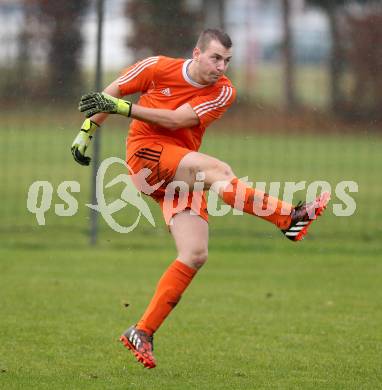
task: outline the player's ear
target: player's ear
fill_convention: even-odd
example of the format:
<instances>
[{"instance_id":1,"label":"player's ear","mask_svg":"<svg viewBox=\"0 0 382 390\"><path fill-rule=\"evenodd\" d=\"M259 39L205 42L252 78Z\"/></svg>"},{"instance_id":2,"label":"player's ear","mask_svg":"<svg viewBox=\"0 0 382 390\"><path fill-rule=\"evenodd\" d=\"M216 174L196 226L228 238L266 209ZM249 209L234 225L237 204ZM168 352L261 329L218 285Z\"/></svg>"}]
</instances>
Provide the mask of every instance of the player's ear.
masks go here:
<instances>
[{"instance_id":1,"label":"player's ear","mask_svg":"<svg viewBox=\"0 0 382 390\"><path fill-rule=\"evenodd\" d=\"M197 47L195 47L193 51L193 59L197 61L199 61L200 53L201 55L201 50Z\"/></svg>"}]
</instances>

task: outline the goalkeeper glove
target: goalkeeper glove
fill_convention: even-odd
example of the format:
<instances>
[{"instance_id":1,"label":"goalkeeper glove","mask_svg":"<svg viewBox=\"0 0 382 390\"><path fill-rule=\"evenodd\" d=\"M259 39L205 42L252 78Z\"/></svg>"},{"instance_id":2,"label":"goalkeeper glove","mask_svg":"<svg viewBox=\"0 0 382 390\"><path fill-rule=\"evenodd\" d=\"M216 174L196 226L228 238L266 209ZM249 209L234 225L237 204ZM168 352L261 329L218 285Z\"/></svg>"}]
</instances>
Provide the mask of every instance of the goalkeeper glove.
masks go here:
<instances>
[{"instance_id":1,"label":"goalkeeper glove","mask_svg":"<svg viewBox=\"0 0 382 390\"><path fill-rule=\"evenodd\" d=\"M91 140L94 133L99 126L94 122L93 123L90 119L86 119L83 123L80 131L74 141L71 147L71 151L75 161L82 165L88 166L90 164L91 158L87 156L85 156L85 152Z\"/></svg>"},{"instance_id":2,"label":"goalkeeper glove","mask_svg":"<svg viewBox=\"0 0 382 390\"><path fill-rule=\"evenodd\" d=\"M81 112L85 112L86 117L88 118L96 114L101 112L114 114L115 113L129 117L131 113L132 102L116 98L105 93L93 92L81 97L79 104L79 109Z\"/></svg>"}]
</instances>

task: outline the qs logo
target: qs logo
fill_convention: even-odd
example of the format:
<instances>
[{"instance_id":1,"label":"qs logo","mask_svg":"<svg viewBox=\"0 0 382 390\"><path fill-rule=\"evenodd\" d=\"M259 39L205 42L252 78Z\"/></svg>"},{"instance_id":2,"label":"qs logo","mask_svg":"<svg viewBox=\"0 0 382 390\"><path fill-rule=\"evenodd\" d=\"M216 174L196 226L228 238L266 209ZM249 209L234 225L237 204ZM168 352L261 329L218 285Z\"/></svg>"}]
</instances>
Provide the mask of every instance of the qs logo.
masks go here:
<instances>
[{"instance_id":1,"label":"qs logo","mask_svg":"<svg viewBox=\"0 0 382 390\"><path fill-rule=\"evenodd\" d=\"M101 164L98 170L96 180L96 193L97 205L86 204L86 206L101 213L102 216L108 225L115 231L121 233L129 233L138 225L142 215L148 220L151 225L155 227L155 222L148 205L133 183L139 183L139 188L141 188L145 194L150 195L162 185L164 181L159 182L154 186L150 186L145 179L151 174L151 169L144 168L135 174L124 160L116 157L111 157L104 160ZM128 206L129 205L135 207L138 211L137 217L134 223L129 226L122 226L113 218L113 214ZM104 184L105 175L110 166L115 163L122 164L127 168L130 174L120 174L105 185ZM104 188L110 188L120 183L126 184L121 194L121 198L107 204L105 199L104 192Z\"/></svg>"},{"instance_id":2,"label":"qs logo","mask_svg":"<svg viewBox=\"0 0 382 390\"><path fill-rule=\"evenodd\" d=\"M139 222L142 216L155 228L155 222L149 207L136 186L142 190L145 194L150 195L162 185L163 180L153 186L147 183L146 179L151 173L150 169L144 168L135 174L125 161L116 157L111 157L104 160L99 167L96 178L96 196L97 204L86 204L86 206L100 213L108 225L115 231L121 233L128 233L135 229ZM46 225L45 213L51 208L54 189L52 184L48 181L36 181L29 187L27 199L27 209L36 216L37 221L39 225ZM65 181L60 183L57 189L57 195L64 203L55 204L54 209L56 215L66 217L75 215L78 211L78 202L73 193L80 193L80 184L76 181ZM123 226L117 222L113 216L117 212L129 206L133 206L137 212L137 216L134 222L129 226ZM122 164L129 174L120 174L105 185L105 175L112 164ZM108 189L122 182L125 186L121 193L120 198L115 200L108 204L105 197L105 189Z\"/></svg>"}]
</instances>

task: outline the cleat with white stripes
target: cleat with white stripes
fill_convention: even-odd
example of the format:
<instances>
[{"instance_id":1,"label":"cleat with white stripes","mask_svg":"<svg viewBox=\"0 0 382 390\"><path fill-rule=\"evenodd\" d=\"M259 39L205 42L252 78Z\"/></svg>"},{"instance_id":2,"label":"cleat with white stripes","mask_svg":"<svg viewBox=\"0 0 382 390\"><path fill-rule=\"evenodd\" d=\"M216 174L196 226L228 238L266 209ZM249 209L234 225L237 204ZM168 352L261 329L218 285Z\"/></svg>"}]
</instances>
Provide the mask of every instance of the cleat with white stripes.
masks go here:
<instances>
[{"instance_id":1,"label":"cleat with white stripes","mask_svg":"<svg viewBox=\"0 0 382 390\"><path fill-rule=\"evenodd\" d=\"M330 199L330 192L324 192L314 201L307 204L305 203L300 203L292 209L291 216L291 222L290 226L286 229L282 231L285 236L289 239L293 241L300 241L306 236L308 229L312 223L314 221L321 215L327 206Z\"/></svg>"},{"instance_id":2,"label":"cleat with white stripes","mask_svg":"<svg viewBox=\"0 0 382 390\"><path fill-rule=\"evenodd\" d=\"M145 367L150 369L156 367L156 362L152 352L153 352L153 337L149 335L145 332L132 326L128 329L121 335L120 340L128 349L132 351L138 362L142 363Z\"/></svg>"}]
</instances>

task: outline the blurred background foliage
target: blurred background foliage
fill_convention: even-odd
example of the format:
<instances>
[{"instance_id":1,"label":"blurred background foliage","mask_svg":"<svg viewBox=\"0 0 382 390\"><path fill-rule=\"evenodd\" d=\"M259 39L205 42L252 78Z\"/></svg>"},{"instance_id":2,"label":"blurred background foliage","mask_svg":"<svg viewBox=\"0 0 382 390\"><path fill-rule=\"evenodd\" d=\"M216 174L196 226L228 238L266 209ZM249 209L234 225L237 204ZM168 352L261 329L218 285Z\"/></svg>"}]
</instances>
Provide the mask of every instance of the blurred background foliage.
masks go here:
<instances>
[{"instance_id":1,"label":"blurred background foliage","mask_svg":"<svg viewBox=\"0 0 382 390\"><path fill-rule=\"evenodd\" d=\"M371 203L380 204L381 183L379 178L382 113L382 8L381 1L254 0L104 0L104 26L102 60L103 86L115 79L123 68L147 56L159 54L177 57L190 57L200 30L206 27L221 27L230 34L234 43L234 55L228 74L238 91L237 101L224 117L210 128L201 150L229 162L238 174L257 180L328 180L333 186L341 180L353 180L359 183L357 202L357 224L349 224L348 218L337 219L333 226L336 230L336 238L354 233L364 236L366 223L377 235L382 208L378 206L372 216L368 207ZM26 200L29 186L36 180L48 180L57 185L64 180L76 180L81 183L81 193L77 197L81 207L78 215L68 219L56 217L51 207L49 221L50 232L67 225L69 237L76 226L84 232L88 229L88 209L83 205L89 201L91 189L91 170L75 165L70 153L70 146L84 117L76 109L81 94L95 88L97 17L95 0L0 0L0 101L2 118L0 163L2 231L10 238L14 231L33 232L38 228L35 216L26 210ZM124 158L124 139L129 123L122 118L111 118L97 136L101 141L101 157L117 156ZM254 224L250 219L231 220L227 217L216 223L217 229L241 236ZM121 194L115 191L109 197L117 199ZM268 231L261 223L258 232Z\"/></svg>"},{"instance_id":2,"label":"blurred background foliage","mask_svg":"<svg viewBox=\"0 0 382 390\"><path fill-rule=\"evenodd\" d=\"M239 0L168 0L160 2L153 0L105 0L106 29L112 30L112 42L105 39L104 45L114 48L111 57L118 57L118 64L125 58L125 66L146 56L160 54L176 57L189 57L194 43L200 30L208 26L225 28L232 36L239 53L230 70L230 75L238 86L241 103L250 105L251 111L262 105L284 109L290 113L300 110L318 110L332 114L337 118L372 122L382 120L382 62L381 58L382 22L382 7L379 1L353 0L294 0L251 1ZM95 18L95 1L87 0L50 1L44 0L0 0L2 47L0 98L3 104L20 103L20 98L29 105L31 99L58 99L69 103L91 85L89 72L94 72L94 58L89 56L89 26ZM268 22L264 29L273 29L273 39L262 39L260 20L263 15ZM307 28L304 18L310 13L322 21ZM104 72L113 71L112 76L116 75L116 67L108 66ZM115 41L122 41L123 45L117 46Z\"/></svg>"}]
</instances>

